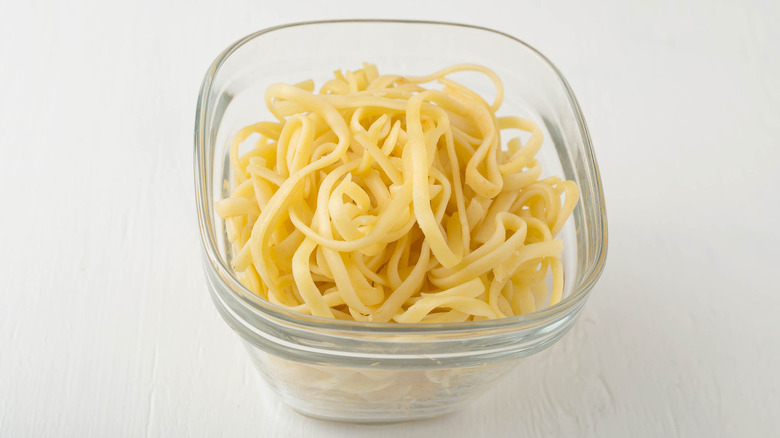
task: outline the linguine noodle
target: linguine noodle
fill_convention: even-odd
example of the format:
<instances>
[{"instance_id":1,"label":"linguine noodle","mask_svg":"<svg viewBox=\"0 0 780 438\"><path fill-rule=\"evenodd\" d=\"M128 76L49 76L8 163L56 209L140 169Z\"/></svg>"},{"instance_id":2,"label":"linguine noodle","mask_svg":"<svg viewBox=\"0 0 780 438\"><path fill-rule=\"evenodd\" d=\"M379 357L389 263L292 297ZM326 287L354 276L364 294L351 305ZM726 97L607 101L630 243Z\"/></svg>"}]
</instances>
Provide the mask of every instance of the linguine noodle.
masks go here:
<instances>
[{"instance_id":1,"label":"linguine noodle","mask_svg":"<svg viewBox=\"0 0 780 438\"><path fill-rule=\"evenodd\" d=\"M535 123L524 118L495 116L503 98L503 86L497 75L485 67L471 64L455 65L424 77L380 75L375 66L366 63L361 70L338 72L315 94L312 80L293 85L275 84L266 89L266 104L277 121L264 121L242 128L232 140L229 154L233 180L231 195L217 203L216 212L224 218L233 256L232 265L240 281L260 297L296 311L322 317L379 322L454 322L500 318L529 313L561 301L563 287L562 242L555 238L576 205L579 193L575 183L555 177L540 179L541 166L534 157L543 143L543 133ZM453 72L476 71L492 79L497 91L495 101L489 104L473 91L447 77ZM523 130L526 141L513 137L501 148L501 130ZM239 147L248 142L252 149L240 156ZM441 89L425 88L420 85L437 81Z\"/></svg>"}]
</instances>

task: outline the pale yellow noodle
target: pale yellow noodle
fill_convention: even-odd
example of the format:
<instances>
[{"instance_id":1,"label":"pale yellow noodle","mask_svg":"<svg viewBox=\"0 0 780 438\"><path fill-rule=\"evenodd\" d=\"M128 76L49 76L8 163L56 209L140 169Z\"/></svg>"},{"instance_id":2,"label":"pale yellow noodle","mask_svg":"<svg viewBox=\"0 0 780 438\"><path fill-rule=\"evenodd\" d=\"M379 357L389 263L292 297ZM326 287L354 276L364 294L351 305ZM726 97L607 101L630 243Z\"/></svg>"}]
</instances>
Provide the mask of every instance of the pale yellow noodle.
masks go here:
<instances>
[{"instance_id":1,"label":"pale yellow noodle","mask_svg":"<svg viewBox=\"0 0 780 438\"><path fill-rule=\"evenodd\" d=\"M500 78L488 68L472 64L455 65L426 76L381 75L373 64L364 64L363 69L336 73L317 93L310 79L294 85L274 84L266 89L266 105L277 120L255 123L239 130L232 139L228 153L232 174L230 196L216 203L216 213L223 217L232 254L231 265L243 285L270 302L304 313L320 317L379 322L436 323L491 319L526 314L557 303L563 298L563 243L555 238L575 208L579 195L576 184L556 177L541 179L542 169L535 157L544 143L543 131L532 121L518 116L496 116L505 94ZM487 76L495 84L496 96L490 104L474 91L448 77L454 73L471 71ZM510 138L502 149L501 130L519 130L526 139ZM441 89L422 86L437 81Z\"/></svg>"}]
</instances>

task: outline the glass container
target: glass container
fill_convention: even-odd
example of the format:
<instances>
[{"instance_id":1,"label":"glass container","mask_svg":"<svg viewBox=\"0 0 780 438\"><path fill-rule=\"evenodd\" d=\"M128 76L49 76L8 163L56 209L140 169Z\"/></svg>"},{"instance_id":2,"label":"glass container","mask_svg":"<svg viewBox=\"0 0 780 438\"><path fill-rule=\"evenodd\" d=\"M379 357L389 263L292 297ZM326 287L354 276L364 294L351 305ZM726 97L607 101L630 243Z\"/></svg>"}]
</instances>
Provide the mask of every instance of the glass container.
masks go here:
<instances>
[{"instance_id":1,"label":"glass container","mask_svg":"<svg viewBox=\"0 0 780 438\"><path fill-rule=\"evenodd\" d=\"M218 56L204 77L197 105L194 157L196 195L206 277L214 303L227 324L240 336L258 370L280 397L295 410L314 417L352 422L387 422L424 418L450 412L468 403L524 358L553 344L571 328L602 271L606 258L607 240L605 208L599 172L584 118L570 87L555 66L539 52L514 37L490 29L447 23L377 20L348 20L291 24L262 30L237 41ZM538 157L546 173L575 181L580 189L580 201L559 237L564 239L565 298L555 305L528 315L488 321L436 324L367 323L327 319L296 313L261 299L238 282L229 265L230 254L223 222L215 213L214 204L228 193L230 177L228 146L231 138L242 126L272 118L264 103L264 88L275 82L295 83L312 78L319 85L337 69L359 69L364 61L376 64L380 72L419 76L456 63L478 63L493 69L504 81L505 98L498 115L522 115L540 124L546 138ZM460 73L456 79L479 92L490 101L494 89L487 79Z\"/></svg>"}]
</instances>

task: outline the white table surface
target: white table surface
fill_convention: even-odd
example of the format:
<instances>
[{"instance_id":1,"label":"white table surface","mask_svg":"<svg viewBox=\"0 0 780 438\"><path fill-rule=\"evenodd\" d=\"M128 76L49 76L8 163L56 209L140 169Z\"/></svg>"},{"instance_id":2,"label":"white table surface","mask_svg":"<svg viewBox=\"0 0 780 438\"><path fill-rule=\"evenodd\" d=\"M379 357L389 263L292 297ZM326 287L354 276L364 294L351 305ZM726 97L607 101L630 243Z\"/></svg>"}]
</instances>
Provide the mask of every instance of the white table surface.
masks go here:
<instances>
[{"instance_id":1,"label":"white table surface","mask_svg":"<svg viewBox=\"0 0 780 438\"><path fill-rule=\"evenodd\" d=\"M371 5L364 1L304 3L275 1L179 2L136 1L121 3L84 0L7 2L0 8L0 329L0 436L84 436L453 437L562 436L654 437L771 436L780 433L780 289L778 285L780 194L780 3L776 1L542 2L462 2L448 7L403 0ZM295 21L349 17L412 18L464 22L496 28L525 40L549 56L570 80L588 121L602 173L608 210L610 239L607 267L575 328L559 344L529 359L500 385L461 413L429 421L377 426L330 423L303 417L282 406L261 383L237 338L221 320L209 298L201 269L192 180L192 137L196 97L204 73L215 56L234 40L265 27Z\"/></svg>"}]
</instances>

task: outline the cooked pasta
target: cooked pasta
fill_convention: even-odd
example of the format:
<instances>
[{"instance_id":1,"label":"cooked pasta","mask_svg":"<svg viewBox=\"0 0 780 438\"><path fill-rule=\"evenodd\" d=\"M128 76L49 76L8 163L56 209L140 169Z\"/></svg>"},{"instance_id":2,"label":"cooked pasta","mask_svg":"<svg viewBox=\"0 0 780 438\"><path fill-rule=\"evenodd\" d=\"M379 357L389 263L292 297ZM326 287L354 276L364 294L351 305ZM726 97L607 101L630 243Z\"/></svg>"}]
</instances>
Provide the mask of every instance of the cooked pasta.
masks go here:
<instances>
[{"instance_id":1,"label":"cooked pasta","mask_svg":"<svg viewBox=\"0 0 780 438\"><path fill-rule=\"evenodd\" d=\"M533 121L519 117L495 115L503 100L503 87L498 75L483 66L468 64L455 65L427 76L380 75L373 64L365 64L361 70L338 72L315 93L312 80L293 85L275 84L266 88L265 103L275 118L241 128L231 141L229 157L233 177L230 196L218 202L215 209L224 220L232 252L232 266L242 284L266 300L302 313L323 317L376 322L456 322L500 318L529 313L561 301L563 287L562 242L555 238L576 205L579 193L575 183L556 177L541 178L541 164L534 158L543 143L543 132ZM492 103L448 76L461 71L481 72L493 81L497 96ZM523 137L514 137L501 146L501 130L524 131ZM424 88L422 84L438 82L438 88Z\"/></svg>"}]
</instances>

